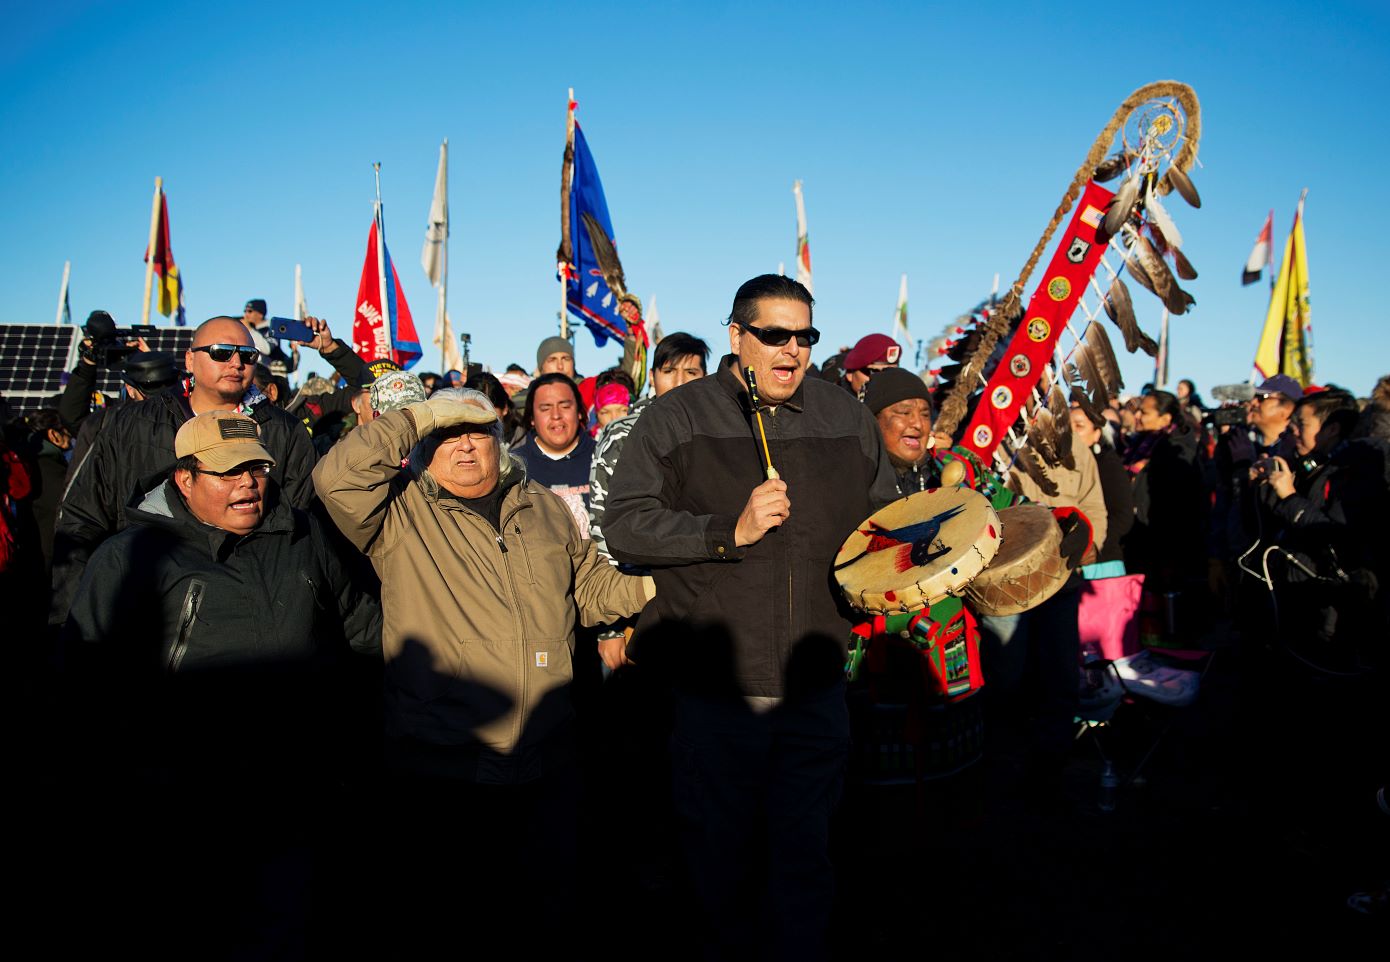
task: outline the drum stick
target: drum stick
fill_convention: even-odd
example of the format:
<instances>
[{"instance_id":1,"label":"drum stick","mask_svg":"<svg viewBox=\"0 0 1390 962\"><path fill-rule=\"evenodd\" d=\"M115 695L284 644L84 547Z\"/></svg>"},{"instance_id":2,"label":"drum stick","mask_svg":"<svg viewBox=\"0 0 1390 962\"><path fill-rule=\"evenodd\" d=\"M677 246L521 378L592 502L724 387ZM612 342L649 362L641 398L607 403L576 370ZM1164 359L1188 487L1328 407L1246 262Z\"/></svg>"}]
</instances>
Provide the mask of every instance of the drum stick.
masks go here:
<instances>
[{"instance_id":1,"label":"drum stick","mask_svg":"<svg viewBox=\"0 0 1390 962\"><path fill-rule=\"evenodd\" d=\"M761 417L760 404L754 372L748 368L745 372L751 402L760 436L766 464L766 475L769 480L775 480L781 478L772 464L763 421Z\"/></svg>"}]
</instances>

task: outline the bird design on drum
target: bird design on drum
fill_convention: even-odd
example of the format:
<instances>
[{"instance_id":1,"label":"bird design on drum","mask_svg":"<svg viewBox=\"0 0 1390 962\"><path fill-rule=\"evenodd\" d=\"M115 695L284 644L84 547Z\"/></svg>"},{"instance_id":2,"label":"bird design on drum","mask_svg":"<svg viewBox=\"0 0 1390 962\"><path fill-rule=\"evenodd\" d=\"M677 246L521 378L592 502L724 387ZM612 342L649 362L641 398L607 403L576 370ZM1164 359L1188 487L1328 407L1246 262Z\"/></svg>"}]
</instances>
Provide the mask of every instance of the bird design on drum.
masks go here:
<instances>
[{"instance_id":1,"label":"bird design on drum","mask_svg":"<svg viewBox=\"0 0 1390 962\"><path fill-rule=\"evenodd\" d=\"M950 552L950 546L934 547L944 524L964 511L964 506L956 505L926 520L896 528L889 529L871 520L859 532L870 539L863 552L851 559L835 566L835 570L843 569L867 554L894 548L901 549L895 561L896 570L901 573L915 566L920 567Z\"/></svg>"}]
</instances>

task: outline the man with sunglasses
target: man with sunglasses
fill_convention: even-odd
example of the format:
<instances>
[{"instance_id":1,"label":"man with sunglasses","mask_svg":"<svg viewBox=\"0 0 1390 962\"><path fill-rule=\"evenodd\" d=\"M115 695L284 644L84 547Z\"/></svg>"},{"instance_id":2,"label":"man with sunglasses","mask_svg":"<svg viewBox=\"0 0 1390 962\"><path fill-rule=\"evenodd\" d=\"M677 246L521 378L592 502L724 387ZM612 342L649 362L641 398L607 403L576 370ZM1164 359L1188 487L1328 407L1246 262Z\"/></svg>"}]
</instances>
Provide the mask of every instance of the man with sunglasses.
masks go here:
<instances>
[{"instance_id":1,"label":"man with sunglasses","mask_svg":"<svg viewBox=\"0 0 1390 962\"><path fill-rule=\"evenodd\" d=\"M298 346L291 341L291 349L288 354L272 332L271 324L267 319L267 305L264 299L254 298L246 302L241 320L252 339L252 344L260 354L261 362L267 365L274 374L281 376L292 373L297 369L299 361Z\"/></svg>"},{"instance_id":2,"label":"man with sunglasses","mask_svg":"<svg viewBox=\"0 0 1390 962\"><path fill-rule=\"evenodd\" d=\"M1246 406L1246 427L1223 427L1218 436L1214 459L1218 481L1213 505L1208 570L1210 585L1221 589L1235 572L1234 562L1260 535L1261 522L1258 518L1257 484L1250 479L1250 467L1260 459L1280 457L1290 464L1296 457L1291 418L1303 391L1299 383L1289 376L1276 374L1258 385Z\"/></svg>"},{"instance_id":3,"label":"man with sunglasses","mask_svg":"<svg viewBox=\"0 0 1390 962\"><path fill-rule=\"evenodd\" d=\"M851 391L863 400L865 388L874 374L887 368L897 368L900 360L901 348L896 341L886 335L875 333L862 337L846 355L843 362L847 383Z\"/></svg>"},{"instance_id":4,"label":"man with sunglasses","mask_svg":"<svg viewBox=\"0 0 1390 962\"><path fill-rule=\"evenodd\" d=\"M98 884L111 911L134 911L157 889L165 920L143 934L194 955L213 936L259 957L284 954L304 936L312 862L308 844L328 797L343 726L327 714L343 695L335 680L353 648L375 655L381 610L353 588L348 573L317 520L278 499L269 479L277 459L262 442L257 422L242 414L215 409L186 421L175 434L173 469L144 483L129 510L130 526L98 547L87 566L64 631L63 646L79 740L70 746L83 786L120 784L122 789L83 815L96 866L121 866Z\"/></svg>"},{"instance_id":5,"label":"man with sunglasses","mask_svg":"<svg viewBox=\"0 0 1390 962\"><path fill-rule=\"evenodd\" d=\"M49 623L61 625L87 557L103 540L127 526L125 509L142 481L167 471L174 461L174 438L180 427L192 417L212 411L236 411L253 419L260 429L262 441L275 458L270 477L283 498L296 507L307 507L313 496L311 473L317 456L302 422L271 402L252 382L259 355L246 328L236 318L215 316L198 327L183 362L191 378L181 387L111 411L89 454L74 475L65 494L56 527L53 602Z\"/></svg>"},{"instance_id":6,"label":"man with sunglasses","mask_svg":"<svg viewBox=\"0 0 1390 962\"><path fill-rule=\"evenodd\" d=\"M742 957L755 945L770 943L771 956L811 959L823 957L834 888L827 836L847 757L849 725L844 696L845 645L853 619L837 597L830 566L843 539L878 507L897 499L895 477L874 418L852 395L827 381L805 377L818 332L812 325L813 298L804 286L781 275L762 275L739 287L730 317L729 349L714 376L698 379L655 399L633 428L611 483L604 528L614 558L653 568L657 598L642 614L633 643L633 661L664 667L677 691L673 745L677 812L713 956ZM748 375L755 376L762 424L753 416ZM763 878L766 892L748 891L749 878ZM762 435L776 475L770 481ZM747 911L758 904L770 905L770 914Z\"/></svg>"}]
</instances>

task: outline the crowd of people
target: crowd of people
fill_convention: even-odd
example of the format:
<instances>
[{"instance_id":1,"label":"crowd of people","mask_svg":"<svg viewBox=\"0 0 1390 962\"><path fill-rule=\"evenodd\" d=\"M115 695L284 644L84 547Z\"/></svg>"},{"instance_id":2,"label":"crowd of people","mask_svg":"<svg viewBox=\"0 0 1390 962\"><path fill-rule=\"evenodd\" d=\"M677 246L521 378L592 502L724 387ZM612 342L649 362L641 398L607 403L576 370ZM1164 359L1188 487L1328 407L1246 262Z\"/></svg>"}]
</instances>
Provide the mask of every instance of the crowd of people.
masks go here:
<instances>
[{"instance_id":1,"label":"crowd of people","mask_svg":"<svg viewBox=\"0 0 1390 962\"><path fill-rule=\"evenodd\" d=\"M688 919L710 957L823 957L836 890L829 835L855 731L847 698L846 643L857 616L834 587L830 567L845 537L885 504L959 481L966 454L935 425L932 379L902 367L902 345L874 333L816 366L812 295L795 280L764 274L735 293L722 358L700 337L672 332L652 347L649 371L622 364L586 378L567 338L541 340L533 366L415 374L356 354L321 318L306 318L312 341L277 343L266 326L264 300L201 324L182 358L137 348L121 361L122 397L93 399L101 357L87 348L53 404L4 425L0 576L7 615L36 644L22 662L34 704L51 715L64 786L80 796L120 786L77 831L96 884L113 892L108 923L195 955L313 955L322 919L351 913L324 900L373 894L360 931L403 959L457 939L459 918L500 922L535 955L621 907L622 893L585 891L584 868L618 837L637 884L689 886ZM1208 409L1189 380L1098 405L1073 394L1066 461L1033 473L977 464L966 482L1001 506L1032 500L1062 512L1070 575L1061 591L1024 613L980 618L982 668L992 712L1027 724L1039 791L1067 754L1085 695L1081 614L1088 583L1142 574L1144 639L1188 640L1204 613L1231 616L1245 648L1319 678L1384 677L1389 621L1390 376L1367 398L1274 375L1245 399ZM1336 758L1381 785L1381 757ZM314 351L334 372L290 382Z\"/></svg>"}]
</instances>

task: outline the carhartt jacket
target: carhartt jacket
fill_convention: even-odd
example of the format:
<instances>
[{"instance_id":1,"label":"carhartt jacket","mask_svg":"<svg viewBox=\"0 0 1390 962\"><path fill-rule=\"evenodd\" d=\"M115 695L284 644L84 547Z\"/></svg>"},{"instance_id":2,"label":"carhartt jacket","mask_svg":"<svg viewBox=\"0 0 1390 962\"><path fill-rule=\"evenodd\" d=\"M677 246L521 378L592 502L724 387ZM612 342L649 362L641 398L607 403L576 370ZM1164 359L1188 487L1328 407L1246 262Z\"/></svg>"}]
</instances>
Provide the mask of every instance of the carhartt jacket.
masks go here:
<instances>
[{"instance_id":1,"label":"carhartt jacket","mask_svg":"<svg viewBox=\"0 0 1390 962\"><path fill-rule=\"evenodd\" d=\"M501 503L500 528L442 489L426 469L401 469L401 463L419 440L412 411L391 411L351 432L321 460L313 476L321 500L345 536L369 556L381 580L388 735L441 746L466 746L478 749L477 781L525 781L530 751L563 730L573 714L569 692L576 616L590 627L640 612L649 595L650 580L623 575L598 557L591 541L580 538L565 502L525 477L524 465L513 457Z\"/></svg>"}]
</instances>

